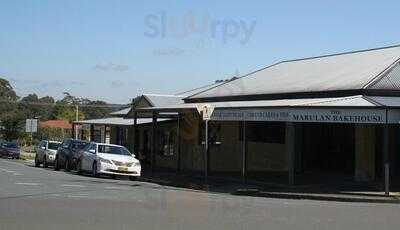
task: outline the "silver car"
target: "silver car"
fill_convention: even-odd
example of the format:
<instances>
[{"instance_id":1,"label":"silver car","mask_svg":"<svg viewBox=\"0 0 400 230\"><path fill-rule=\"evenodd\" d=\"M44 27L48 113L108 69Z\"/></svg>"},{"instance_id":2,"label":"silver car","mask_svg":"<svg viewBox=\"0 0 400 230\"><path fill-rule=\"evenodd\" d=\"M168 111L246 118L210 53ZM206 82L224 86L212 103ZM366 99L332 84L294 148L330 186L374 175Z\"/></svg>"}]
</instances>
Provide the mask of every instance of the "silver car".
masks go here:
<instances>
[{"instance_id":1,"label":"silver car","mask_svg":"<svg viewBox=\"0 0 400 230\"><path fill-rule=\"evenodd\" d=\"M43 140L38 145L36 149L35 163L35 167L39 167L41 163L45 169L47 167L50 165L53 165L56 157L57 150L62 142L55 141L51 141Z\"/></svg>"}]
</instances>

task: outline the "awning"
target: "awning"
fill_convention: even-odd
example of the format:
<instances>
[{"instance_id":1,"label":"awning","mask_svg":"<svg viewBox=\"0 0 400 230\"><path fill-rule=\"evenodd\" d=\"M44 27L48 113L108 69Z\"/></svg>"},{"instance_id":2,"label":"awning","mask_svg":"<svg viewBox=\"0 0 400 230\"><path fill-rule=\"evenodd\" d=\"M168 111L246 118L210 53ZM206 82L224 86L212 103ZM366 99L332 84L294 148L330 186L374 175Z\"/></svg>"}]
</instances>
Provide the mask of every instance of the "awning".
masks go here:
<instances>
[{"instance_id":1,"label":"awning","mask_svg":"<svg viewBox=\"0 0 400 230\"><path fill-rule=\"evenodd\" d=\"M386 101L377 97L371 97L359 95L354 96L345 97L325 98L317 98L295 99L266 100L244 101L238 101L216 102L205 103L220 109L227 108L253 108L276 107L370 107L385 106L380 103ZM161 107L155 107L139 108L135 111L142 112L146 111L149 112L178 112L184 110L196 109L198 104L194 103L183 103ZM390 105L393 105L394 100L390 100ZM400 106L400 99L398 99L397 105Z\"/></svg>"},{"instance_id":2,"label":"awning","mask_svg":"<svg viewBox=\"0 0 400 230\"><path fill-rule=\"evenodd\" d=\"M133 126L134 124L134 119L127 119L116 117L112 117L110 118L94 119L90 120L86 120L74 122L74 124L86 124L101 125L105 125L124 126ZM152 119L150 118L138 118L137 120L137 124L143 124L152 123ZM169 119L157 119L157 122L163 122L161 121L171 120Z\"/></svg>"},{"instance_id":3,"label":"awning","mask_svg":"<svg viewBox=\"0 0 400 230\"><path fill-rule=\"evenodd\" d=\"M210 120L241 121L274 121L297 122L361 123L374 123L378 124L389 123L393 123L398 124L400 120L400 104L400 98L394 97L375 97L369 96L358 95L354 96L330 98L285 99L277 100L243 101L215 102L205 104L215 107L214 112L211 117ZM160 107L142 108L135 110L139 113L144 112L148 113L155 112L159 114L171 112L175 112L196 111L199 104L193 103L183 103L175 105Z\"/></svg>"}]
</instances>

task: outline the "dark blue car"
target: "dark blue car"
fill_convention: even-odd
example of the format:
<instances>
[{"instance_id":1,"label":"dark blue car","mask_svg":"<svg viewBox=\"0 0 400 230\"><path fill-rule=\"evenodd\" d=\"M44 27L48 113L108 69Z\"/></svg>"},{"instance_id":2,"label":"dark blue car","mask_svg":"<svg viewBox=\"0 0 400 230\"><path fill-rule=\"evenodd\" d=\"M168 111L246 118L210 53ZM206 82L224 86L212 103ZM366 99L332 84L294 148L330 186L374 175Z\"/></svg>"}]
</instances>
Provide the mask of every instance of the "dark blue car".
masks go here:
<instances>
[{"instance_id":1,"label":"dark blue car","mask_svg":"<svg viewBox=\"0 0 400 230\"><path fill-rule=\"evenodd\" d=\"M0 144L0 156L3 157L11 158L15 159L19 159L20 155L20 149L16 143L10 142L4 142Z\"/></svg>"}]
</instances>

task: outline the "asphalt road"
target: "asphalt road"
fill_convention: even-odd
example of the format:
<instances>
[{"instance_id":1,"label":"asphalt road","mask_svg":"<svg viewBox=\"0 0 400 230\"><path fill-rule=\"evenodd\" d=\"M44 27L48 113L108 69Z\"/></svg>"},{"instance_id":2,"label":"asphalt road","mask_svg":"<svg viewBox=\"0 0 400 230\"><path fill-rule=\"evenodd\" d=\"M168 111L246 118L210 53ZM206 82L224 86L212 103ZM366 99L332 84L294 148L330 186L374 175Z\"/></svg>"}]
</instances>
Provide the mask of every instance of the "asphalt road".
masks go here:
<instances>
[{"instance_id":1,"label":"asphalt road","mask_svg":"<svg viewBox=\"0 0 400 230\"><path fill-rule=\"evenodd\" d=\"M60 229L94 229L98 230L139 229L242 229L361 229L400 229L400 205L390 204L347 203L276 199L234 196L227 194L214 194L157 185L149 183L74 175L74 173L56 172L51 169L36 168L24 162L0 159L0 230L26 229L33 230Z\"/></svg>"}]
</instances>

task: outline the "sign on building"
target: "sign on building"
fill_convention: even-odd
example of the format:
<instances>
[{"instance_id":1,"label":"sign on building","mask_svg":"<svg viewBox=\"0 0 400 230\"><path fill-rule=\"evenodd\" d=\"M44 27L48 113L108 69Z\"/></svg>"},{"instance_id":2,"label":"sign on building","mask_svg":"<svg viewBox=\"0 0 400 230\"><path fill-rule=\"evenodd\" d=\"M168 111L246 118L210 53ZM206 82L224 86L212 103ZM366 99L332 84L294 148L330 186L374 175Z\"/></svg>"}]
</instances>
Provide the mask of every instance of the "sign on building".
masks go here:
<instances>
[{"instance_id":1,"label":"sign on building","mask_svg":"<svg viewBox=\"0 0 400 230\"><path fill-rule=\"evenodd\" d=\"M36 133L38 130L38 119L26 119L26 132L29 133Z\"/></svg>"},{"instance_id":2,"label":"sign on building","mask_svg":"<svg viewBox=\"0 0 400 230\"><path fill-rule=\"evenodd\" d=\"M295 109L277 108L279 109L218 109L213 113L211 118L212 120L231 121L272 121L295 122L310 122L333 123L374 123L379 124L386 123L387 120L386 111L383 109L310 109L297 108Z\"/></svg>"}]
</instances>

